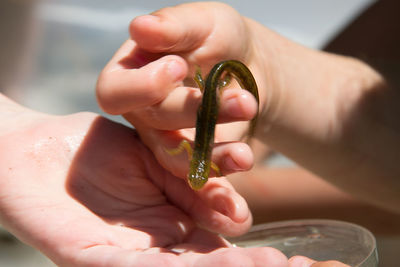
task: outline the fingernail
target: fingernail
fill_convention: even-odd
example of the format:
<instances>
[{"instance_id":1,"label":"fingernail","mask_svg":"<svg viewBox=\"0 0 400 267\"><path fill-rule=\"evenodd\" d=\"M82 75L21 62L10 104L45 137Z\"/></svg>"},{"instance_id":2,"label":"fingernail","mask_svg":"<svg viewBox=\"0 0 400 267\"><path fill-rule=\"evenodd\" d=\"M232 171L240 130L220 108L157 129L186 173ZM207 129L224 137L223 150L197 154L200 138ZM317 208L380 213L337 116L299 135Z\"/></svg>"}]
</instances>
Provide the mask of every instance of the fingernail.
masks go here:
<instances>
[{"instance_id":1,"label":"fingernail","mask_svg":"<svg viewBox=\"0 0 400 267\"><path fill-rule=\"evenodd\" d=\"M224 163L226 169L233 171L241 171L244 169L240 167L232 158L228 156L229 157L225 158Z\"/></svg>"},{"instance_id":2,"label":"fingernail","mask_svg":"<svg viewBox=\"0 0 400 267\"><path fill-rule=\"evenodd\" d=\"M230 216L230 211L227 204L225 200L219 199L216 204L215 209L220 213L228 217Z\"/></svg>"},{"instance_id":3,"label":"fingernail","mask_svg":"<svg viewBox=\"0 0 400 267\"><path fill-rule=\"evenodd\" d=\"M150 19L151 21L151 19L156 21L160 21L161 20L160 17L154 14L148 14L143 16L147 16L149 20Z\"/></svg>"},{"instance_id":4,"label":"fingernail","mask_svg":"<svg viewBox=\"0 0 400 267\"><path fill-rule=\"evenodd\" d=\"M182 81L185 75L184 72L184 69L181 63L176 60L170 60L167 64L167 72L171 77L172 79L176 81Z\"/></svg>"},{"instance_id":5,"label":"fingernail","mask_svg":"<svg viewBox=\"0 0 400 267\"><path fill-rule=\"evenodd\" d=\"M135 18L136 22L139 21L142 23L146 23L159 22L160 20L161 19L157 16L150 14L146 14L148 15L142 15Z\"/></svg>"},{"instance_id":6,"label":"fingernail","mask_svg":"<svg viewBox=\"0 0 400 267\"><path fill-rule=\"evenodd\" d=\"M244 118L243 109L241 106L241 102L244 101L245 104L248 98L249 98L247 94L243 93L238 93L237 91L235 92L227 92L228 95L226 101L225 99L225 104L227 108L229 111L229 115L236 118Z\"/></svg>"}]
</instances>

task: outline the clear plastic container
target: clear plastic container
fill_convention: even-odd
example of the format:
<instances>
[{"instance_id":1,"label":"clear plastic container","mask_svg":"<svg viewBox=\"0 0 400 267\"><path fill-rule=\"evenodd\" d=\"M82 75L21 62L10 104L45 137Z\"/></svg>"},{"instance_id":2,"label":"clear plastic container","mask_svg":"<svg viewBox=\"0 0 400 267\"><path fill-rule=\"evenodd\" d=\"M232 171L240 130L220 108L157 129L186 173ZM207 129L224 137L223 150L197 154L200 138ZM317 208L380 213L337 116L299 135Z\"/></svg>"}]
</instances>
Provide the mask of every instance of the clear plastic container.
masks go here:
<instances>
[{"instance_id":1,"label":"clear plastic container","mask_svg":"<svg viewBox=\"0 0 400 267\"><path fill-rule=\"evenodd\" d=\"M374 267L378 266L378 258L376 246L376 241L372 233L366 229L358 225L346 222L331 220L310 219L308 220L297 220L277 222L257 225L253 227L248 233L242 236L228 239L233 244L240 247L273 247L283 252L288 258L297 255L306 256L315 260L321 261L330 260L338 260L351 266L366 267Z\"/></svg>"}]
</instances>

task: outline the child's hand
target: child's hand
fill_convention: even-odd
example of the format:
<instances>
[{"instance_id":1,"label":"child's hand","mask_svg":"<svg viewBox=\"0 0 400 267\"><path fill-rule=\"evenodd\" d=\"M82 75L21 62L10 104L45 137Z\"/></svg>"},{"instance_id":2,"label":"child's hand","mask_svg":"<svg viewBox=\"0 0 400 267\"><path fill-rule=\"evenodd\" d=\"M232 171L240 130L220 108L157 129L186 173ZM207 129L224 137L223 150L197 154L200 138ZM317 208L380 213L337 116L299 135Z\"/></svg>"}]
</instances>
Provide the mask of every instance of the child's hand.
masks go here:
<instances>
[{"instance_id":1,"label":"child's hand","mask_svg":"<svg viewBox=\"0 0 400 267\"><path fill-rule=\"evenodd\" d=\"M257 62L248 21L227 5L215 3L193 3L163 9L152 14L135 18L130 25L130 32L132 39L125 42L100 75L97 88L98 99L101 106L106 112L113 114L123 114L126 119L135 126L144 142L154 153L161 164L177 176L184 177L187 172L187 164L182 164L182 157L173 157L165 152L165 148L173 148L183 139L193 140L194 135L193 129L185 129L195 127L196 113L203 94L197 89L188 86L194 86L192 79L196 66L201 66L203 74L207 74L213 65L221 60L234 59L242 61L253 71L260 89L265 87L262 80L257 79L262 72ZM247 130L248 123L233 124L229 123L218 127L215 136L216 146L213 152L213 161L220 167L222 174L249 169L253 163L253 155L247 144L236 142ZM252 95L236 86L236 89L228 88L221 94L219 122L248 121L257 113L257 103ZM264 92L260 90L260 101L264 103Z\"/></svg>"}]
</instances>

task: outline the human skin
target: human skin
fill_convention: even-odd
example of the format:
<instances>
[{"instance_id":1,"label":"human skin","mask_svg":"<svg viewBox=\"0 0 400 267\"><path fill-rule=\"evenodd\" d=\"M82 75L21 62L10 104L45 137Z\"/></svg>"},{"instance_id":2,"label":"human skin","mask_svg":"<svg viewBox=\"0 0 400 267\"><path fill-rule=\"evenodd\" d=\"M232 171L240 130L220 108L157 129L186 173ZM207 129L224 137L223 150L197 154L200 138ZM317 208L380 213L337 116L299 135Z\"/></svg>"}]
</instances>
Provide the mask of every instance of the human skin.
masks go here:
<instances>
[{"instance_id":1,"label":"human skin","mask_svg":"<svg viewBox=\"0 0 400 267\"><path fill-rule=\"evenodd\" d=\"M2 163L0 169L0 223L24 242L38 249L60 266L214 266L219 263L231 266L241 266L258 262L268 263L272 266L287 266L287 258L278 251L271 248L239 249L233 248L214 231L230 235L237 235L245 232L251 224L251 216L244 200L224 178L211 181L201 190L196 192L189 188L183 180L173 176L159 165L151 153L142 143L134 130L90 113L81 113L64 116L53 116L36 112L22 107L0 94L0 117L2 122L0 126L0 158Z\"/></svg>"},{"instance_id":2,"label":"human skin","mask_svg":"<svg viewBox=\"0 0 400 267\"><path fill-rule=\"evenodd\" d=\"M382 76L364 63L355 59L308 49L282 37L250 19L241 16L230 7L219 3L195 3L160 10L152 14L135 18L130 25L131 40L126 41L100 75L97 87L98 101L105 111L114 114L122 114L135 126L144 142L153 152L160 164L179 177L186 177L187 165L182 164L183 157L173 157L165 152L165 147L175 147L182 138L193 140L193 131L186 129L194 126L196 111L202 95L198 90L188 86L187 78L192 76L196 65L201 66L204 74L217 62L224 59L237 59L245 63L253 73L258 84L261 104L259 120L255 138L264 145L284 154L314 173L357 197L396 212L400 212L399 180L400 168L397 163L399 138L396 117L398 94L388 86ZM251 150L246 144L232 141L237 140L245 133L246 124L225 124L217 128L215 151L213 158L224 174L250 169L254 162ZM219 122L228 122L252 119L256 110L256 102L244 90L228 89L222 93Z\"/></svg>"},{"instance_id":3,"label":"human skin","mask_svg":"<svg viewBox=\"0 0 400 267\"><path fill-rule=\"evenodd\" d=\"M224 180L213 180L204 191L194 196L192 190L188 193L179 189L179 194L173 193L156 183L165 179L178 190L184 183L164 171L158 164L143 166L143 158L155 163L151 154L142 144L134 131L93 114L84 113L65 116L54 116L38 113L19 106L0 95L1 142L0 195L0 223L23 241L40 250L60 266L102 266L106 265L121 266L142 266L146 264L156 266L184 266L249 265L255 262L275 266L287 266L287 261L279 251L268 248L246 249L232 249L218 236L197 227L197 223L212 230L230 235L242 234L249 226L250 218L246 206L243 201ZM236 112L237 116L233 120L251 118L255 110L245 104L249 96L237 91L227 91L225 97L242 101L243 109L237 109L236 105L225 105L226 121L232 120L229 116ZM220 152L239 152L238 161L241 153L246 153L247 146L238 145L233 149L222 146ZM181 196L184 200L176 204L169 202L177 196ZM191 199L198 204L189 208L185 206ZM225 173L236 170L227 164ZM238 169L246 169L250 165L246 162ZM129 183L114 178L126 178L128 175ZM295 257L290 260L291 266L299 266L294 264ZM143 213L126 214L138 210ZM148 212L148 216L135 217ZM144 230L142 224L150 226ZM310 265L315 262L307 258ZM240 132L233 135L238 138ZM192 232L185 232L188 227Z\"/></svg>"},{"instance_id":4,"label":"human skin","mask_svg":"<svg viewBox=\"0 0 400 267\"><path fill-rule=\"evenodd\" d=\"M22 241L41 251L59 266L283 266L308 266L317 262L303 257L294 257L289 260L274 248L234 248L215 232L236 236L246 231L251 223L251 216L243 199L224 178L213 179L201 190L195 192L181 179L175 177L159 165L151 152L142 143L134 130L91 113L81 113L64 116L54 116L33 111L20 106L0 94L0 116L2 123L0 127L0 159L2 163L0 169L0 223Z\"/></svg>"}]
</instances>

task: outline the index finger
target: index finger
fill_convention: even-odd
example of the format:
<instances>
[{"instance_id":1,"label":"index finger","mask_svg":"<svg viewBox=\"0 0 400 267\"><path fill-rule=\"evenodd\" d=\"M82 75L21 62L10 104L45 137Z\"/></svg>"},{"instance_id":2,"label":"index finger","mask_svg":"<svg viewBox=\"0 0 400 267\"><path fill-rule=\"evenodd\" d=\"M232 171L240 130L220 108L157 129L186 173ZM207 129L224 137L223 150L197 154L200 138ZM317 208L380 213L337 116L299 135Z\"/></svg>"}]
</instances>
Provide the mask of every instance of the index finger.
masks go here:
<instances>
[{"instance_id":1,"label":"index finger","mask_svg":"<svg viewBox=\"0 0 400 267\"><path fill-rule=\"evenodd\" d=\"M99 104L105 112L116 115L125 113L141 107L150 106L162 101L168 94L172 90L182 84L183 79L186 77L188 70L187 64L181 57L173 55L163 56L153 54L140 50L133 40L128 40L123 44L103 70L99 76L96 87L96 91Z\"/></svg>"}]
</instances>

